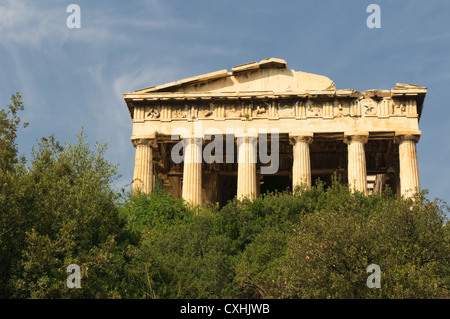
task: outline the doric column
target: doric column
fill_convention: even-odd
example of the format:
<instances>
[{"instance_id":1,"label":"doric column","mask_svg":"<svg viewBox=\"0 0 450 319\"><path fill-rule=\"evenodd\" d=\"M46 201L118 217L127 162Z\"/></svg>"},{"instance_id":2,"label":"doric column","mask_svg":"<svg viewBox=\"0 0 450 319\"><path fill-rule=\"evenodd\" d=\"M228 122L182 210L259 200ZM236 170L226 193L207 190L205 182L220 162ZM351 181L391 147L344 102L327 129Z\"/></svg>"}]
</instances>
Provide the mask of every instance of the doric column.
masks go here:
<instances>
[{"instance_id":1,"label":"doric column","mask_svg":"<svg viewBox=\"0 0 450 319\"><path fill-rule=\"evenodd\" d=\"M415 134L396 134L395 142L399 144L400 185L401 196L412 197L416 191L420 190L420 186L418 166L417 153L417 149L416 145L420 138L420 133Z\"/></svg>"},{"instance_id":2,"label":"doric column","mask_svg":"<svg viewBox=\"0 0 450 319\"><path fill-rule=\"evenodd\" d=\"M349 186L352 191L360 191L367 195L367 177L366 164L364 144L366 144L368 140L368 132L353 132L344 134L344 141L348 146L348 180Z\"/></svg>"},{"instance_id":3,"label":"doric column","mask_svg":"<svg viewBox=\"0 0 450 319\"><path fill-rule=\"evenodd\" d=\"M313 133L292 133L288 136L290 137L290 142L293 146L293 167L292 174L293 190L294 192L297 186L306 186L308 189L311 188L311 166L309 145L313 142Z\"/></svg>"},{"instance_id":4,"label":"doric column","mask_svg":"<svg viewBox=\"0 0 450 319\"><path fill-rule=\"evenodd\" d=\"M237 198L241 200L242 199L247 198L251 199L255 198L257 194L256 183L256 162L257 156L256 151L257 135L244 134L240 136L236 136L237 140L238 169L237 190Z\"/></svg>"},{"instance_id":5,"label":"doric column","mask_svg":"<svg viewBox=\"0 0 450 319\"><path fill-rule=\"evenodd\" d=\"M197 205L201 204L202 178L201 172L202 158L202 138L193 136L183 138L184 148L184 166L183 175L182 198L189 203L193 205Z\"/></svg>"},{"instance_id":6,"label":"doric column","mask_svg":"<svg viewBox=\"0 0 450 319\"><path fill-rule=\"evenodd\" d=\"M152 149L150 145L151 139L137 139L132 141L136 148L135 161L134 173L133 182L133 191L140 191L144 193L150 193L153 189L153 170Z\"/></svg>"}]
</instances>

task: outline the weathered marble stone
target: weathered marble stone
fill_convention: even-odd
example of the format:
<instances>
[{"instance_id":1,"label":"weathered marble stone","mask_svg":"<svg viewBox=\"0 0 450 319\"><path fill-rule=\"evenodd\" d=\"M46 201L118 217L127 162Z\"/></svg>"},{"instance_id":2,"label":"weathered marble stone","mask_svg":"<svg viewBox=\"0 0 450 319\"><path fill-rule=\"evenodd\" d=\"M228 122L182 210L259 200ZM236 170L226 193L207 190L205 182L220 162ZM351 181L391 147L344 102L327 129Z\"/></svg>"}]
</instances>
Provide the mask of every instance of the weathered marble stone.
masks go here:
<instances>
[{"instance_id":1,"label":"weathered marble stone","mask_svg":"<svg viewBox=\"0 0 450 319\"><path fill-rule=\"evenodd\" d=\"M293 188L300 185L310 187L317 178L330 182L330 176L335 173L353 189L369 194L380 191L388 184L401 196L411 196L420 188L416 145L420 137L419 122L427 89L416 85L399 83L390 90L369 90L362 92L349 89L337 89L333 81L327 77L288 69L286 60L271 58L234 67L229 71L223 70L123 94L133 123L132 141L136 151L133 189L150 192L159 178L164 187L192 204L223 204L234 196L254 198L264 191L286 187ZM260 141L265 132L277 135L269 139L280 144L269 147L277 156L277 171L268 175L260 169L269 164L262 160ZM175 163L171 151L184 139L184 162ZM203 151L212 149L224 159L213 163L205 163ZM221 142L215 149L206 145Z\"/></svg>"}]
</instances>

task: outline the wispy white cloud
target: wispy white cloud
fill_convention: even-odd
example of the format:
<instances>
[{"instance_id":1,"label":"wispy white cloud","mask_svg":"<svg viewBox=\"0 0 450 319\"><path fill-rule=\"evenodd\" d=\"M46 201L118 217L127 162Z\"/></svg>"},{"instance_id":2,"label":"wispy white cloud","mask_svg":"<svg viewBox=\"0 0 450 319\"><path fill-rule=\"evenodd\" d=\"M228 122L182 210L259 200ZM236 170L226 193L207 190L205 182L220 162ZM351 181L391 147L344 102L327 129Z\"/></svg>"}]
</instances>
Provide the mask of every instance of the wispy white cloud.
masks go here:
<instances>
[{"instance_id":1,"label":"wispy white cloud","mask_svg":"<svg viewBox=\"0 0 450 319\"><path fill-rule=\"evenodd\" d=\"M37 50L44 45L61 45L69 39L97 45L104 45L109 43L126 42L133 41L126 31L135 29L137 36L143 29L147 32L160 29L183 28L196 28L200 27L199 23L171 16L161 3L156 0L148 1L143 3L148 10L147 14L123 15L113 7L97 9L94 2L81 5L81 29L68 29L65 21L70 14L66 12L66 4L56 0L50 0L45 2L26 0L3 0L0 4L0 43L4 44L9 43L24 44Z\"/></svg>"},{"instance_id":2,"label":"wispy white cloud","mask_svg":"<svg viewBox=\"0 0 450 319\"><path fill-rule=\"evenodd\" d=\"M57 25L58 10L58 6L48 4L43 6L39 5L37 1L5 0L0 3L0 42L4 43L18 43L30 45L37 45L55 34L60 33L61 27ZM55 0L49 3L55 4Z\"/></svg>"}]
</instances>

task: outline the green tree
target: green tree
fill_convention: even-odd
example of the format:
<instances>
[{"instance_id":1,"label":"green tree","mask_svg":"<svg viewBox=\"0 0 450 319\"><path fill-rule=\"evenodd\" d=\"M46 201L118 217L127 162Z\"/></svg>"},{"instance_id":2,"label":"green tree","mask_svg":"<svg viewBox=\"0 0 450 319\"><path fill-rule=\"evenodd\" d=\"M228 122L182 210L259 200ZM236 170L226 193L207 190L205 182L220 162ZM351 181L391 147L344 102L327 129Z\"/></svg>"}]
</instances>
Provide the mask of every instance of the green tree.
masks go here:
<instances>
[{"instance_id":1,"label":"green tree","mask_svg":"<svg viewBox=\"0 0 450 319\"><path fill-rule=\"evenodd\" d=\"M23 110L20 94L15 94L12 99L13 103L7 109L0 112L0 130L2 137L0 144L1 185L0 190L0 265L1 282L0 293L2 298L76 298L119 297L123 263L123 248L128 238L118 211L118 195L112 188L113 181L117 178L116 167L105 160L106 145L96 144L93 150L88 145L83 133L79 134L77 143L67 143L63 146L52 136L40 140L37 149L33 149L31 161L18 161L16 139L20 120L18 112ZM78 264L81 268L81 279L82 289L68 289L66 285L67 266L71 264Z\"/></svg>"},{"instance_id":2,"label":"green tree","mask_svg":"<svg viewBox=\"0 0 450 319\"><path fill-rule=\"evenodd\" d=\"M20 94L17 93L11 96L11 103L7 107L0 110L0 297L8 297L11 293L11 287L8 279L10 278L15 264L19 258L19 251L23 243L24 237L21 231L26 223L28 214L25 215L21 213L17 206L18 196L18 189L20 189L20 164L23 164L24 158L19 162L18 153L18 147L16 143L17 133L21 125L21 120L18 113L24 109ZM22 127L26 127L28 123L24 123Z\"/></svg>"},{"instance_id":3,"label":"green tree","mask_svg":"<svg viewBox=\"0 0 450 319\"><path fill-rule=\"evenodd\" d=\"M179 232L184 230L183 226L191 223L195 212L186 205L182 199L178 199L161 189L157 189L149 194L140 193L136 194L130 193L120 209L121 215L127 222L125 229L132 234L132 240L124 253L129 261L124 282L125 298L150 298L173 297L177 295L172 286L176 288L175 279L171 279L166 273L168 269L175 267L176 260L169 257L170 251L167 251L167 244L180 252L182 248L176 246L180 237ZM180 269L189 265L189 262L181 265L182 261L178 259ZM204 237L205 228L198 234ZM171 283L165 282L167 278ZM186 241L181 244L186 245Z\"/></svg>"},{"instance_id":4,"label":"green tree","mask_svg":"<svg viewBox=\"0 0 450 319\"><path fill-rule=\"evenodd\" d=\"M11 96L11 104L8 105L6 109L1 108L0 113L0 183L1 181L0 187L6 187L5 182L6 184L13 173L14 175L14 166L18 161L18 147L16 143L16 139L21 120L19 116L19 112L24 110L22 98L19 92ZM24 128L28 126L28 123L23 123Z\"/></svg>"},{"instance_id":5,"label":"green tree","mask_svg":"<svg viewBox=\"0 0 450 319\"><path fill-rule=\"evenodd\" d=\"M448 227L444 227L446 205L437 201L431 202L425 198L424 194L418 194L414 200L398 199L392 196L365 196L361 194L351 194L347 187L336 185L327 192L329 205L316 213L307 215L300 224L295 235L289 239L290 255L280 268L282 275L278 280L285 286L278 296L285 298L449 298L449 286L448 286L450 254L448 235ZM365 271L370 264L378 264L381 270L381 289L369 289L365 283L369 274Z\"/></svg>"},{"instance_id":6,"label":"green tree","mask_svg":"<svg viewBox=\"0 0 450 319\"><path fill-rule=\"evenodd\" d=\"M123 260L118 244L123 239L122 226L117 207L117 195L110 185L116 177L116 166L110 164L104 159L105 145L96 144L96 149L92 151L85 140L85 136L81 133L76 144L67 142L63 148L52 136L40 140L37 150L33 150L32 159L26 167L22 179L21 199L18 205L23 214L28 214L28 224L22 231L26 238L20 252L20 259L16 266L16 270L11 279L14 284L14 297L22 298L119 297L119 279L120 266ZM81 267L82 289L68 289L66 285L67 267L71 264L77 264Z\"/></svg>"},{"instance_id":7,"label":"green tree","mask_svg":"<svg viewBox=\"0 0 450 319\"><path fill-rule=\"evenodd\" d=\"M233 278L232 268L233 262L230 250L230 241L227 237L214 233L214 217L207 214L195 215L190 223L173 226L164 234L143 241L137 254L134 266L142 272L138 277L146 280L146 297L151 298L215 298L232 297L237 293L232 288Z\"/></svg>"},{"instance_id":8,"label":"green tree","mask_svg":"<svg viewBox=\"0 0 450 319\"><path fill-rule=\"evenodd\" d=\"M127 272L131 283L128 296L153 298L449 298L449 227L444 225L446 205L437 201L430 202L422 192L413 200L398 199L388 191L381 196L369 196L350 192L347 186L336 182L327 190L321 184L300 192L267 194L252 201L231 201L221 210L201 209L195 213L184 206L186 211L177 210L187 218L176 217L172 208L182 201L158 192L131 202L140 204L136 207L127 209L132 212L128 227L139 230L143 235L133 247ZM381 266L381 289L367 287L366 282L369 275L366 270L371 263ZM167 205L174 200L177 204Z\"/></svg>"}]
</instances>

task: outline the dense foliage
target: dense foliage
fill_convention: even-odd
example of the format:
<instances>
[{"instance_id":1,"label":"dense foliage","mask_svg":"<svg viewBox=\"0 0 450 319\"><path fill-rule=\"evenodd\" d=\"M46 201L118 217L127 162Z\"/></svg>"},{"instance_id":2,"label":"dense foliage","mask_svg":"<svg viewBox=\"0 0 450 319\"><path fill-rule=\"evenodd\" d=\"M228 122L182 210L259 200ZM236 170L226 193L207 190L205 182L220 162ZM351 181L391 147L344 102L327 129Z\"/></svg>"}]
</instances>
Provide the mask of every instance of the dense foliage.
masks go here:
<instances>
[{"instance_id":1,"label":"dense foliage","mask_svg":"<svg viewBox=\"0 0 450 319\"><path fill-rule=\"evenodd\" d=\"M9 112L3 111L0 115L2 136L11 137L1 141L3 171L0 189L0 297L25 298L110 297L119 297L116 288L118 284L120 267L123 263L122 248L117 241L123 241L123 224L119 219L116 193L112 191L111 184L116 176L116 167L104 160L105 145L96 145L95 150L91 150L85 141L83 134L78 135L78 143L61 145L52 136L41 139L29 162L17 160L17 147L14 142L19 123L16 112L22 108L20 95L16 93L13 97L13 105L9 106ZM83 265L83 289L68 289L66 285L67 267L71 264Z\"/></svg>"},{"instance_id":2,"label":"dense foliage","mask_svg":"<svg viewBox=\"0 0 450 319\"><path fill-rule=\"evenodd\" d=\"M309 190L299 190L294 193L268 193L253 201L231 201L223 208L190 207L159 188L150 194L119 195L112 186L116 177L116 167L104 159L105 145L90 148L81 132L76 143L59 144L53 136L42 138L29 161L19 158L15 141L20 124L18 112L23 110L20 95L16 93L7 109L0 112L0 247L0 298L450 298L450 227L445 217L448 207L438 200L430 201L424 192L409 200L398 199L388 191L381 196L352 194L347 187L336 182L329 189L320 183ZM70 263L81 266L81 289L66 287L67 267ZM381 272L381 288L367 288L366 281L369 275L366 269L371 264L379 265Z\"/></svg>"},{"instance_id":3,"label":"dense foliage","mask_svg":"<svg viewBox=\"0 0 450 319\"><path fill-rule=\"evenodd\" d=\"M450 258L449 224L445 225L444 204L437 201L430 202L423 194L418 194L414 200L400 200L386 192L383 196L367 196L351 193L346 186L336 183L326 191L320 183L311 189L293 194L285 193L267 194L253 201L233 201L219 211L202 210L187 220L169 222L170 226L163 232L159 226L151 226L146 229L156 236L143 236L137 246L132 267L134 275L139 268L142 286L131 297L171 298L449 298ZM381 270L381 289L367 287L366 280L370 274L366 270L370 264L378 264ZM155 197L140 195L143 206L146 201L159 201ZM130 212L129 221L135 216Z\"/></svg>"}]
</instances>

